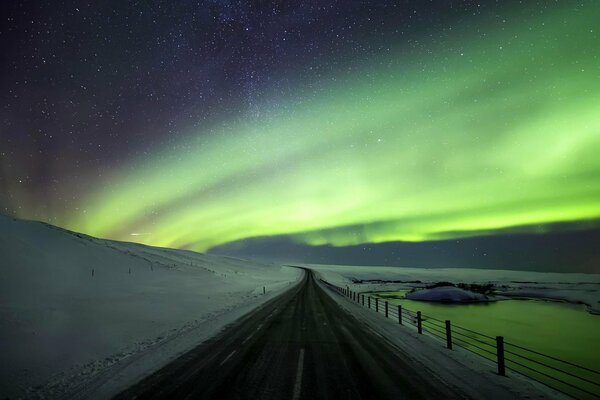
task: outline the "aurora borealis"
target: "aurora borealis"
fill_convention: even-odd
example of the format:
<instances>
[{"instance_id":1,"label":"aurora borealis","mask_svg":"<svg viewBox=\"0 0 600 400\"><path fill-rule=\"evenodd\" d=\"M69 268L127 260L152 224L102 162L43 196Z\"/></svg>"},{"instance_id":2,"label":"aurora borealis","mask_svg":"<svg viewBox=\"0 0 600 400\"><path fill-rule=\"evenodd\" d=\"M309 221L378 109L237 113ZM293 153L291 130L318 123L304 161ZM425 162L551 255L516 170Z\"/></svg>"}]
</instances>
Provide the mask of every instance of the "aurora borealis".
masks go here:
<instances>
[{"instance_id":1,"label":"aurora borealis","mask_svg":"<svg viewBox=\"0 0 600 400\"><path fill-rule=\"evenodd\" d=\"M128 136L131 123L104 132L97 162L88 151L69 151L68 161L59 157L62 145L33 147L21 137L37 133L21 123L29 115L4 106L1 140L0 198L5 213L24 218L39 219L94 236L202 251L230 242L254 237L288 235L301 244L345 246L367 243L452 239L508 232L544 233L565 222L571 230L595 225L600 216L600 66L598 28L600 4L594 1L556 2L524 6L514 2L491 6L466 3L449 11L446 4L413 11L412 2L400 3L383 31L376 27L381 10L365 23L341 35L339 52L320 55L311 63L296 64L295 48L316 25L310 47L318 47L319 30L327 26L327 15L318 10L296 18L290 45L268 41L290 65L258 66L266 51L255 49L255 60L239 62L253 68L240 70L242 95L211 106L177 102L177 84L168 93L169 113L183 121L170 131L135 116L128 118L153 133ZM337 8L332 26L340 26L364 11L332 3ZM251 6L244 18L253 37L274 35L274 29L262 31ZM87 143L90 139L76 130L67 135L63 130L55 134L63 142ZM190 121L193 107L205 107L201 122ZM164 71L160 82L178 81L171 71ZM24 177L43 172L44 178L28 184ZM232 4L213 2L219 15ZM86 103L80 102L75 113L87 114ZM130 73L119 82L134 82L137 76ZM71 111L58 107L53 119ZM323 36L323 46L331 46L331 35ZM279 18L289 18L293 10L281 11ZM231 70L215 79L230 80ZM375 50L359 50L376 41ZM197 82L206 79L198 67ZM186 75L195 64L187 60ZM415 14L426 14L418 21L411 20ZM87 166L79 171L77 157ZM33 124L44 130L44 120ZM104 96L116 96L122 87ZM219 99L218 90L208 96Z\"/></svg>"}]
</instances>

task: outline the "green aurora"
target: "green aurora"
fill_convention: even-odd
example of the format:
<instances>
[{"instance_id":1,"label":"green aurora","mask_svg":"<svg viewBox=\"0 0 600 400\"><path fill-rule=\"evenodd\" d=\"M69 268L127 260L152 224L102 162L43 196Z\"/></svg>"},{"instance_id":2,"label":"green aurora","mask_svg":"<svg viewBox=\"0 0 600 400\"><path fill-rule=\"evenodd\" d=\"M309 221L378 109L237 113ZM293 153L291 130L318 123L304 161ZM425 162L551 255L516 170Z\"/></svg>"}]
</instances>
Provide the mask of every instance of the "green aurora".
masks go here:
<instances>
[{"instance_id":1,"label":"green aurora","mask_svg":"<svg viewBox=\"0 0 600 400\"><path fill-rule=\"evenodd\" d=\"M514 11L512 20L494 19L468 29L455 26L444 42L425 41L418 51L396 48L379 58L344 70L319 82L298 82L298 96L276 105L263 104L259 117L224 121L201 131L190 131L176 144L166 144L118 169L83 196L79 210L65 215L59 225L96 236L202 251L223 243L257 236L290 235L300 243L342 245L391 241L419 241L466 237L515 229L536 231L557 222L586 223L600 218L600 65L597 23L600 19L600 2L588 2L582 8L566 7L549 10L533 19Z\"/></svg>"}]
</instances>

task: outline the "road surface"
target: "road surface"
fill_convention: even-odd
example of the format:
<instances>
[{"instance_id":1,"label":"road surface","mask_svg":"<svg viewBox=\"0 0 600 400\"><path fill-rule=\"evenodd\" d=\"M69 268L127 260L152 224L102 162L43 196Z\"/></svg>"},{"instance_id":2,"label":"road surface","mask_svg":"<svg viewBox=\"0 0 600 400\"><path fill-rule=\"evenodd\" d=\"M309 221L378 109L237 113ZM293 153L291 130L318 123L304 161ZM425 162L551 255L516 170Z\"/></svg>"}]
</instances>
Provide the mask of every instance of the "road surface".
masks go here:
<instances>
[{"instance_id":1,"label":"road surface","mask_svg":"<svg viewBox=\"0 0 600 400\"><path fill-rule=\"evenodd\" d=\"M429 377L418 367L403 360L401 353L340 308L316 281L313 273L308 270L301 284L230 326L220 334L192 350L117 396L121 399L139 398L144 399L337 399L443 399L464 397L439 383L434 377Z\"/></svg>"}]
</instances>

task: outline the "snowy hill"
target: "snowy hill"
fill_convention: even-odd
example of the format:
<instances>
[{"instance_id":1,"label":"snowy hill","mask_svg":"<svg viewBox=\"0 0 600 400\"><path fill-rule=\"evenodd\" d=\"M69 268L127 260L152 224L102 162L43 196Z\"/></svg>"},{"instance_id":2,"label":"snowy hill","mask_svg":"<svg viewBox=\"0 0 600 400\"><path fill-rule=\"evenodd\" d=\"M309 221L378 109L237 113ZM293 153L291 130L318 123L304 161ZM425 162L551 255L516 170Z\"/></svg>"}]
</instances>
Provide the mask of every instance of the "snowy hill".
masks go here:
<instances>
[{"instance_id":1,"label":"snowy hill","mask_svg":"<svg viewBox=\"0 0 600 400\"><path fill-rule=\"evenodd\" d=\"M102 240L64 230L42 223L18 220L0 216L0 390L0 398L15 397L61 396L117 366L124 385L157 367L214 334L225 325L298 281L302 274L299 269L256 263L230 258L171 249L155 248L137 244ZM139 361L135 367L130 365L133 359Z\"/></svg>"}]
</instances>

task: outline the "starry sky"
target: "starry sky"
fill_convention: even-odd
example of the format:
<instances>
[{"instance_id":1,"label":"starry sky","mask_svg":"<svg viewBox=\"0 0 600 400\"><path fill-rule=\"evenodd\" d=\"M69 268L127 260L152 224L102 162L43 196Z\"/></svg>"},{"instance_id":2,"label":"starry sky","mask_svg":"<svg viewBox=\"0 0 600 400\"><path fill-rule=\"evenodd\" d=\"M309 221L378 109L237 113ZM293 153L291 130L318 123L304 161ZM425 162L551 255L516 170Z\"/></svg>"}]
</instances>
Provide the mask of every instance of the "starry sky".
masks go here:
<instances>
[{"instance_id":1,"label":"starry sky","mask_svg":"<svg viewBox=\"0 0 600 400\"><path fill-rule=\"evenodd\" d=\"M38 220L99 237L202 251L250 240L280 238L305 248L324 246L339 248L386 243L427 243L516 234L544 235L600 228L600 6L598 1L316 1L288 2L195 1L3 2L0 26L1 65L0 172L0 212L15 217Z\"/></svg>"}]
</instances>

